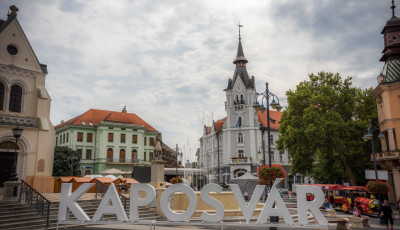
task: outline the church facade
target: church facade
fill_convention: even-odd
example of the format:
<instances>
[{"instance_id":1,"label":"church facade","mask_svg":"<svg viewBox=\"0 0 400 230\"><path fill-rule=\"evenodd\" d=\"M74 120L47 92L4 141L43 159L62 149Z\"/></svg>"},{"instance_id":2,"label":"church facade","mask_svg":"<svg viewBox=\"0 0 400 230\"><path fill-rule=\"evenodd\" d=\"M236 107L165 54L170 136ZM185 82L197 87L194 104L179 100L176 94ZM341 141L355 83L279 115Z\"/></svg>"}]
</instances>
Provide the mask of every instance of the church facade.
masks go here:
<instances>
[{"instance_id":1,"label":"church facade","mask_svg":"<svg viewBox=\"0 0 400 230\"><path fill-rule=\"evenodd\" d=\"M263 164L265 155L265 165L269 162L267 146L271 141L271 158L272 164L279 164L283 165L287 172L290 173L290 158L287 151L282 152L278 151L275 142L278 138L279 134L279 123L282 113L270 110L270 138L266 132L261 131L260 127L267 128L267 112L256 111L253 106L256 101L257 95L254 76L249 76L247 69L247 60L244 55L241 39L239 35L239 43L236 57L234 61L235 67L233 78L228 79L228 85L224 90L226 94L225 109L227 116L216 121L210 126L204 126L203 134L200 140L200 147L197 155L198 167L202 168L205 172L206 182L221 183L229 183L230 179L239 177L245 173L250 172L256 176L257 168ZM265 151L263 154L262 143L262 138L264 138L265 144ZM288 183L286 179L285 187Z\"/></svg>"},{"instance_id":2,"label":"church facade","mask_svg":"<svg viewBox=\"0 0 400 230\"><path fill-rule=\"evenodd\" d=\"M54 188L51 186L45 186L53 183L52 172L53 164L54 142L55 131L50 120L50 109L51 99L47 91L45 86L47 71L47 66L39 62L17 18L18 7L11 6L7 20L0 20L0 186L9 179L14 157L14 151L17 151L17 163L16 168L18 179L22 179L26 181L40 192L48 192ZM13 135L13 129L17 127L22 128L22 134L15 147L16 140Z\"/></svg>"}]
</instances>

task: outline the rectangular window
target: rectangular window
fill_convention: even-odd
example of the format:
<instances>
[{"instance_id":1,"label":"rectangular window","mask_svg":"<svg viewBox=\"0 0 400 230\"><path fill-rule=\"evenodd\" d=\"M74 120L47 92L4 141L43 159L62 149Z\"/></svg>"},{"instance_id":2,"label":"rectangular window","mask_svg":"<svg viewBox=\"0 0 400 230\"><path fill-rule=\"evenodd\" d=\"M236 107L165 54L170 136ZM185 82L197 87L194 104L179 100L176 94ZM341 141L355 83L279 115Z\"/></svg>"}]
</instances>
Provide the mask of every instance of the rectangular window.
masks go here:
<instances>
[{"instance_id":1,"label":"rectangular window","mask_svg":"<svg viewBox=\"0 0 400 230\"><path fill-rule=\"evenodd\" d=\"M121 141L119 142L124 143L125 143L125 134L121 134L121 139L120 137Z\"/></svg>"},{"instance_id":2,"label":"rectangular window","mask_svg":"<svg viewBox=\"0 0 400 230\"><path fill-rule=\"evenodd\" d=\"M91 159L92 157L92 150L91 149L87 149L86 152L86 159Z\"/></svg>"},{"instance_id":3,"label":"rectangular window","mask_svg":"<svg viewBox=\"0 0 400 230\"><path fill-rule=\"evenodd\" d=\"M65 143L65 134L63 134L63 143Z\"/></svg>"},{"instance_id":4,"label":"rectangular window","mask_svg":"<svg viewBox=\"0 0 400 230\"><path fill-rule=\"evenodd\" d=\"M58 137L56 137L56 146L58 143Z\"/></svg>"},{"instance_id":5,"label":"rectangular window","mask_svg":"<svg viewBox=\"0 0 400 230\"><path fill-rule=\"evenodd\" d=\"M76 152L80 159L82 159L82 149L77 149L77 151Z\"/></svg>"},{"instance_id":6,"label":"rectangular window","mask_svg":"<svg viewBox=\"0 0 400 230\"><path fill-rule=\"evenodd\" d=\"M244 150L238 150L238 157L241 157L239 158L244 157Z\"/></svg>"},{"instance_id":7,"label":"rectangular window","mask_svg":"<svg viewBox=\"0 0 400 230\"><path fill-rule=\"evenodd\" d=\"M150 146L154 146L154 138L150 138L149 143L150 141Z\"/></svg>"},{"instance_id":8,"label":"rectangular window","mask_svg":"<svg viewBox=\"0 0 400 230\"><path fill-rule=\"evenodd\" d=\"M113 142L113 133L108 133L108 142Z\"/></svg>"},{"instance_id":9,"label":"rectangular window","mask_svg":"<svg viewBox=\"0 0 400 230\"><path fill-rule=\"evenodd\" d=\"M146 153L145 151L144 153L144 161L146 161L147 160Z\"/></svg>"},{"instance_id":10,"label":"rectangular window","mask_svg":"<svg viewBox=\"0 0 400 230\"><path fill-rule=\"evenodd\" d=\"M66 140L67 144L69 140L69 133L67 133Z\"/></svg>"},{"instance_id":11,"label":"rectangular window","mask_svg":"<svg viewBox=\"0 0 400 230\"><path fill-rule=\"evenodd\" d=\"M132 139L132 143L137 144L137 135L133 135Z\"/></svg>"},{"instance_id":12,"label":"rectangular window","mask_svg":"<svg viewBox=\"0 0 400 230\"><path fill-rule=\"evenodd\" d=\"M148 138L144 137L144 144L146 147L147 143L147 139Z\"/></svg>"},{"instance_id":13,"label":"rectangular window","mask_svg":"<svg viewBox=\"0 0 400 230\"><path fill-rule=\"evenodd\" d=\"M82 142L83 140L83 132L78 132L77 139L78 142Z\"/></svg>"},{"instance_id":14,"label":"rectangular window","mask_svg":"<svg viewBox=\"0 0 400 230\"><path fill-rule=\"evenodd\" d=\"M153 152L150 152L150 156L149 159L150 161L153 160Z\"/></svg>"},{"instance_id":15,"label":"rectangular window","mask_svg":"<svg viewBox=\"0 0 400 230\"><path fill-rule=\"evenodd\" d=\"M92 133L87 133L87 142L92 142Z\"/></svg>"}]
</instances>

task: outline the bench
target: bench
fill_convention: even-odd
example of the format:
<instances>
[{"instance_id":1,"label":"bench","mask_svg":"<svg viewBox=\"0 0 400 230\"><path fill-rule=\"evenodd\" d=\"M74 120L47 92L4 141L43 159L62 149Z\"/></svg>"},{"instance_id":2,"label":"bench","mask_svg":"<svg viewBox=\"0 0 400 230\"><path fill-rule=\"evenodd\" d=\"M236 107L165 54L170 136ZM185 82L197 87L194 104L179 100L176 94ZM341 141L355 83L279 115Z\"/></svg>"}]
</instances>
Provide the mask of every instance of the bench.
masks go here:
<instances>
[{"instance_id":1,"label":"bench","mask_svg":"<svg viewBox=\"0 0 400 230\"><path fill-rule=\"evenodd\" d=\"M332 219L328 220L328 223L335 223L337 224L336 227L337 230L348 230L350 229L348 224L349 220L348 218L335 218L337 219Z\"/></svg>"},{"instance_id":2,"label":"bench","mask_svg":"<svg viewBox=\"0 0 400 230\"><path fill-rule=\"evenodd\" d=\"M327 214L328 212L327 217L336 217L336 210L334 209L328 209L327 212Z\"/></svg>"},{"instance_id":3,"label":"bench","mask_svg":"<svg viewBox=\"0 0 400 230\"><path fill-rule=\"evenodd\" d=\"M364 227L369 227L367 228L371 227L370 222L369 224L369 219L371 219L367 216L363 216L361 217L362 219L362 223Z\"/></svg>"},{"instance_id":4,"label":"bench","mask_svg":"<svg viewBox=\"0 0 400 230\"><path fill-rule=\"evenodd\" d=\"M354 229L364 229L363 223L363 219L359 217L353 217L355 216L351 217L350 216L351 224L351 228Z\"/></svg>"}]
</instances>

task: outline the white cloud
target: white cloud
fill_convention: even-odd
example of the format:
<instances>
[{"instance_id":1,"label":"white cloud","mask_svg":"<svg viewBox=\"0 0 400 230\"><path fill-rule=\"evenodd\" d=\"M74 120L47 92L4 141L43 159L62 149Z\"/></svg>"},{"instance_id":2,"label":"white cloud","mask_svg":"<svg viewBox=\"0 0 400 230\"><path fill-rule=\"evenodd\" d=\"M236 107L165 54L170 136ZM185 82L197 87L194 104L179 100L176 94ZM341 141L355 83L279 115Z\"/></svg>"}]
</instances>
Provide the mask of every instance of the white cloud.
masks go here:
<instances>
[{"instance_id":1,"label":"white cloud","mask_svg":"<svg viewBox=\"0 0 400 230\"><path fill-rule=\"evenodd\" d=\"M309 73L325 70L353 76L355 85L362 87L374 87L382 64L378 62L383 44L381 30L386 21L391 17L390 2L369 0L362 1L352 0L247 1L232 0L216 1L149 1L145 0L131 1L60 1L13 1L0 1L0 18L5 19L9 4L19 6L18 18L40 61L48 65L47 87L53 100L51 118L54 124L80 114L91 108L107 109L119 111L126 104L129 112L134 112L161 132L168 145L173 148L177 143L192 152L192 160L202 132L202 119L209 123L225 116L224 105L227 82L234 70L233 60L237 50L237 22L244 24L242 33L245 56L249 60L248 67L249 74L255 76L258 91L264 90L266 81L270 82L270 88L284 103L286 90L294 88L301 81L306 80Z\"/></svg>"}]
</instances>

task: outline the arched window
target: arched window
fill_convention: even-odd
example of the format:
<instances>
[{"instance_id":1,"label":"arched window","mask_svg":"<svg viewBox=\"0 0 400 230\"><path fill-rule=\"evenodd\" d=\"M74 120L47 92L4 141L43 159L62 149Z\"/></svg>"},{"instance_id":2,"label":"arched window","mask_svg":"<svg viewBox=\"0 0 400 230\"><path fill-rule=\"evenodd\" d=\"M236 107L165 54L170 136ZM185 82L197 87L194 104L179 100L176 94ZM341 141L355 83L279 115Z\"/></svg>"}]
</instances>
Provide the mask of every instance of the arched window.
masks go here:
<instances>
[{"instance_id":1,"label":"arched window","mask_svg":"<svg viewBox=\"0 0 400 230\"><path fill-rule=\"evenodd\" d=\"M120 162L125 162L125 151L126 150L122 149L120 151Z\"/></svg>"},{"instance_id":2,"label":"arched window","mask_svg":"<svg viewBox=\"0 0 400 230\"><path fill-rule=\"evenodd\" d=\"M136 150L132 150L132 161L134 164L137 160L137 151Z\"/></svg>"},{"instance_id":3,"label":"arched window","mask_svg":"<svg viewBox=\"0 0 400 230\"><path fill-rule=\"evenodd\" d=\"M0 110L3 110L4 108L4 84L0 82Z\"/></svg>"},{"instance_id":4,"label":"arched window","mask_svg":"<svg viewBox=\"0 0 400 230\"><path fill-rule=\"evenodd\" d=\"M240 103L243 104L245 104L244 100L244 96L242 95L241 94L241 99Z\"/></svg>"},{"instance_id":5,"label":"arched window","mask_svg":"<svg viewBox=\"0 0 400 230\"><path fill-rule=\"evenodd\" d=\"M113 151L110 147L107 151L107 162L113 162Z\"/></svg>"},{"instance_id":6,"label":"arched window","mask_svg":"<svg viewBox=\"0 0 400 230\"><path fill-rule=\"evenodd\" d=\"M11 87L10 98L9 110L13 112L21 112L22 93L22 89L21 87L17 85L14 85Z\"/></svg>"},{"instance_id":7,"label":"arched window","mask_svg":"<svg viewBox=\"0 0 400 230\"><path fill-rule=\"evenodd\" d=\"M243 143L243 133L239 133L238 136L238 141L239 143Z\"/></svg>"}]
</instances>

